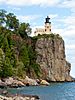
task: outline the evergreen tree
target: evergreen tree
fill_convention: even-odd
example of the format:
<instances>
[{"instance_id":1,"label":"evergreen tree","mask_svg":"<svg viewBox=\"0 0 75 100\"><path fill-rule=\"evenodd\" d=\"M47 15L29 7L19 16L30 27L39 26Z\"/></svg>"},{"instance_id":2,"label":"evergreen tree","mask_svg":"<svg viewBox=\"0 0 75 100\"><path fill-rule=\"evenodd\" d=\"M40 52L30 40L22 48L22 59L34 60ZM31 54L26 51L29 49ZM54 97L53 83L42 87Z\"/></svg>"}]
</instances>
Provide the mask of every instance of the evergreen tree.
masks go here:
<instances>
[{"instance_id":1,"label":"evergreen tree","mask_svg":"<svg viewBox=\"0 0 75 100\"><path fill-rule=\"evenodd\" d=\"M19 26L19 21L13 13L8 13L6 16L7 20L6 21L6 27L9 29L13 29L14 31L18 31L17 30Z\"/></svg>"},{"instance_id":2,"label":"evergreen tree","mask_svg":"<svg viewBox=\"0 0 75 100\"><path fill-rule=\"evenodd\" d=\"M20 52L20 58L24 64L25 68L29 67L29 60L28 51L26 47L27 46L22 46Z\"/></svg>"},{"instance_id":3,"label":"evergreen tree","mask_svg":"<svg viewBox=\"0 0 75 100\"><path fill-rule=\"evenodd\" d=\"M31 29L29 23L21 23L19 27L19 31L18 29L20 35L21 35L22 38L27 38L27 36L31 33Z\"/></svg>"},{"instance_id":4,"label":"evergreen tree","mask_svg":"<svg viewBox=\"0 0 75 100\"><path fill-rule=\"evenodd\" d=\"M4 66L3 64L2 71L2 77L6 77L11 76L13 75L13 71L11 63L10 64L10 59L7 57L5 57Z\"/></svg>"},{"instance_id":5,"label":"evergreen tree","mask_svg":"<svg viewBox=\"0 0 75 100\"><path fill-rule=\"evenodd\" d=\"M5 24L6 20L5 17L6 19L6 11L2 9L0 11L0 26L3 26Z\"/></svg>"},{"instance_id":6,"label":"evergreen tree","mask_svg":"<svg viewBox=\"0 0 75 100\"><path fill-rule=\"evenodd\" d=\"M19 77L25 77L25 74L28 73L28 74L32 71L30 70L34 70L37 75L38 75L39 71L39 67L36 63L36 53L34 49L36 49L30 44L29 46L29 41L31 41L28 35L30 35L31 31L31 29L29 23L19 23L19 21L13 13L8 13L4 10L0 10L0 77L6 77L14 75L15 77L15 75Z\"/></svg>"},{"instance_id":7,"label":"evergreen tree","mask_svg":"<svg viewBox=\"0 0 75 100\"><path fill-rule=\"evenodd\" d=\"M14 68L14 75L19 77L22 78L24 77L24 79L26 74L25 71L25 67L23 63L23 62L18 60L16 63L16 68Z\"/></svg>"},{"instance_id":8,"label":"evergreen tree","mask_svg":"<svg viewBox=\"0 0 75 100\"><path fill-rule=\"evenodd\" d=\"M2 69L4 64L5 56L3 51L0 47L0 78L2 75Z\"/></svg>"}]
</instances>

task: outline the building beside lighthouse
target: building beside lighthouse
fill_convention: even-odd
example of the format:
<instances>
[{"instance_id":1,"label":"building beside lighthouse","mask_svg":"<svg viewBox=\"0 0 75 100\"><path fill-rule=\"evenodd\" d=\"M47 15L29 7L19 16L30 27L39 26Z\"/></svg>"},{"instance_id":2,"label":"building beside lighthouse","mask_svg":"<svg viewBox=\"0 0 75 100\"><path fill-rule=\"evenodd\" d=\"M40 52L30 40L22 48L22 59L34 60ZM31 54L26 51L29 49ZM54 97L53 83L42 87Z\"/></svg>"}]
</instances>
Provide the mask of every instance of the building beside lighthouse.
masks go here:
<instances>
[{"instance_id":1,"label":"building beside lighthouse","mask_svg":"<svg viewBox=\"0 0 75 100\"><path fill-rule=\"evenodd\" d=\"M34 34L36 37L39 33L41 35L46 34L50 34L51 32L51 22L49 21L50 19L47 15L47 18L45 18L45 23L44 28L36 28L35 32L34 33Z\"/></svg>"}]
</instances>

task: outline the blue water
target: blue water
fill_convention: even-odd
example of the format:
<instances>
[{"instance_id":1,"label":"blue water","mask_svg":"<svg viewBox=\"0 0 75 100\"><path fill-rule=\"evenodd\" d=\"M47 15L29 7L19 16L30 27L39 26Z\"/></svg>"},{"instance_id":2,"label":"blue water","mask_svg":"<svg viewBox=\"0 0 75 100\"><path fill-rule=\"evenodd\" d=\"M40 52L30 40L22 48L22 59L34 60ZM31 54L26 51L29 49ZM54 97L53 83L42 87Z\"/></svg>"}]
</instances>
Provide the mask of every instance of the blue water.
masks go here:
<instances>
[{"instance_id":1,"label":"blue water","mask_svg":"<svg viewBox=\"0 0 75 100\"><path fill-rule=\"evenodd\" d=\"M38 95L40 98L40 100L75 100L75 83L73 82L71 83L51 83L50 86L32 86L20 88L15 89L15 88L10 89L9 87L8 91L12 93L27 94Z\"/></svg>"}]
</instances>

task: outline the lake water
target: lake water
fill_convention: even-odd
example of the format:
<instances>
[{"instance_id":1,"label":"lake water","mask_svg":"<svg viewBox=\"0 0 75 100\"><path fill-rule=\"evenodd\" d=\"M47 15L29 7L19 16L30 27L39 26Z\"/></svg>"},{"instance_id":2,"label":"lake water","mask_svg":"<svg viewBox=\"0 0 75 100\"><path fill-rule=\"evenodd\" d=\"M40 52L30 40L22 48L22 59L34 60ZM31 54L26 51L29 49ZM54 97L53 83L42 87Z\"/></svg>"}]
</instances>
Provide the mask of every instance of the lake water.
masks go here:
<instances>
[{"instance_id":1,"label":"lake water","mask_svg":"<svg viewBox=\"0 0 75 100\"><path fill-rule=\"evenodd\" d=\"M38 95L40 98L40 100L75 100L75 83L73 82L69 83L51 83L50 86L32 86L20 88L15 89L15 88L10 89L9 87L8 91L10 91L12 93L27 94Z\"/></svg>"}]
</instances>

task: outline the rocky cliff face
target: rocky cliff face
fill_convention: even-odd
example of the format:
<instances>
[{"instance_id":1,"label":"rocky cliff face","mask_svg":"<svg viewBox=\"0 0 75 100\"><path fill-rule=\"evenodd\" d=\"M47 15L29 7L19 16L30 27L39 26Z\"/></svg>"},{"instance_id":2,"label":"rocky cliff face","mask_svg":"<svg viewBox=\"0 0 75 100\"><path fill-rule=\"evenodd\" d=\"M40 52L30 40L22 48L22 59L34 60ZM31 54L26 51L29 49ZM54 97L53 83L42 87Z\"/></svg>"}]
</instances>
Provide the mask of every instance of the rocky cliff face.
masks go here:
<instances>
[{"instance_id":1,"label":"rocky cliff face","mask_svg":"<svg viewBox=\"0 0 75 100\"><path fill-rule=\"evenodd\" d=\"M41 73L41 78L46 79L50 81L71 81L72 79L70 75L71 64L70 63L66 61L65 50L64 42L62 38L58 35L55 35L51 36L51 35L46 37L44 36L42 37L41 35L40 38L38 38L35 45L35 49L37 53L37 57L36 61L40 66L41 71L42 75Z\"/></svg>"}]
</instances>

